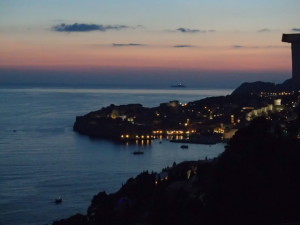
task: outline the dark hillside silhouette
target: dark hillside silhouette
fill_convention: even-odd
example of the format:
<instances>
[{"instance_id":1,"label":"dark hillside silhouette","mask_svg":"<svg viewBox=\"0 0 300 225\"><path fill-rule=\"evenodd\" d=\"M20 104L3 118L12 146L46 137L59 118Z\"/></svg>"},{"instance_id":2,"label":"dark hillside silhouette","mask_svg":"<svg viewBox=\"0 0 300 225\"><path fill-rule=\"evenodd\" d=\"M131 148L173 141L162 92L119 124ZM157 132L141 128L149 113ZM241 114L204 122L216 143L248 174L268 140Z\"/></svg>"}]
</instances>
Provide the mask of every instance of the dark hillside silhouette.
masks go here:
<instances>
[{"instance_id":1,"label":"dark hillside silhouette","mask_svg":"<svg viewBox=\"0 0 300 225\"><path fill-rule=\"evenodd\" d=\"M88 210L87 215L78 215L53 223L53 225L79 224L83 225L110 224L150 224L157 225L162 224L189 225L204 224L208 225L239 224L247 225L254 224L258 225L285 224L293 222L300 222L300 146L299 139L295 138L299 128L299 121L285 122L280 119L268 120L264 118L256 118L247 127L241 128L229 142L224 153L214 160L184 162L165 169L161 174L144 172L135 178L129 179L118 192L108 195L102 192L95 196Z\"/></svg>"}]
</instances>

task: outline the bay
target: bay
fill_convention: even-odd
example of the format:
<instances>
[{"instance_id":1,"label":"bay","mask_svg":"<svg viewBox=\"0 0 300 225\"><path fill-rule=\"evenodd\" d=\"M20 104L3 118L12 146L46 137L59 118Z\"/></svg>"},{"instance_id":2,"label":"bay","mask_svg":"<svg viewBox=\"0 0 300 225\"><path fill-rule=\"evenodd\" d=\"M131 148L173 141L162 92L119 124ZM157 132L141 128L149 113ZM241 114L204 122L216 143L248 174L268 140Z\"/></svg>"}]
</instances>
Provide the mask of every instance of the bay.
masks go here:
<instances>
[{"instance_id":1,"label":"bay","mask_svg":"<svg viewBox=\"0 0 300 225\"><path fill-rule=\"evenodd\" d=\"M108 193L117 191L126 180L145 170L158 172L162 169L177 162L217 157L224 149L224 144L219 144L210 146L191 144L187 150L180 149L180 143L171 143L164 140L161 144L157 141L142 146L119 144L104 140L91 139L73 132L72 127L76 117L112 104L140 103L148 107L158 106L160 103L175 100L185 103L211 96L229 95L233 90L223 89L184 89L160 88L107 87L95 88L66 87L18 86L12 87L0 86L0 210L0 224L9 225L24 225L51 224L54 220L64 218L77 213L85 213L88 206L93 196L102 190ZM63 197L63 204L56 205L52 202L59 196ZM143 155L135 155L131 153L138 150L144 151Z\"/></svg>"}]
</instances>

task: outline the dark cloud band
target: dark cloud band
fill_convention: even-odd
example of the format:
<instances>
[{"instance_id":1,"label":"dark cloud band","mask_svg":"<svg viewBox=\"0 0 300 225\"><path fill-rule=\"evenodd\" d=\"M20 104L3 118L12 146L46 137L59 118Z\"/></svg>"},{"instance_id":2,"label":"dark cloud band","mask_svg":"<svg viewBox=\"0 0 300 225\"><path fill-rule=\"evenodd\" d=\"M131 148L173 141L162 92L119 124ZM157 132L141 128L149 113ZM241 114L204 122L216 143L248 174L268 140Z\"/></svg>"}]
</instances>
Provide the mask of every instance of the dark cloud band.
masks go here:
<instances>
[{"instance_id":1,"label":"dark cloud band","mask_svg":"<svg viewBox=\"0 0 300 225\"><path fill-rule=\"evenodd\" d=\"M250 46L238 45L234 45L232 46L231 47L231 48L236 49L273 49L284 48L288 48L288 46L279 46L281 45L275 46L271 45L267 46Z\"/></svg>"},{"instance_id":2,"label":"dark cloud band","mask_svg":"<svg viewBox=\"0 0 300 225\"><path fill-rule=\"evenodd\" d=\"M187 28L181 28L183 27L179 28L175 30L176 32L187 33L205 33L210 32L214 32L216 31L212 29L208 30L191 29Z\"/></svg>"},{"instance_id":3,"label":"dark cloud band","mask_svg":"<svg viewBox=\"0 0 300 225\"><path fill-rule=\"evenodd\" d=\"M245 48L245 46L239 45L233 45L232 48L238 49L242 48Z\"/></svg>"},{"instance_id":4,"label":"dark cloud band","mask_svg":"<svg viewBox=\"0 0 300 225\"><path fill-rule=\"evenodd\" d=\"M119 47L134 46L146 46L144 44L132 43L125 44L117 43L116 43L111 44L115 47Z\"/></svg>"},{"instance_id":5,"label":"dark cloud band","mask_svg":"<svg viewBox=\"0 0 300 225\"><path fill-rule=\"evenodd\" d=\"M184 33L197 33L202 32L200 30L196 29L181 28L178 28L177 31Z\"/></svg>"},{"instance_id":6,"label":"dark cloud band","mask_svg":"<svg viewBox=\"0 0 300 225\"><path fill-rule=\"evenodd\" d=\"M271 30L267 28L263 28L265 29L258 30L257 32L262 33L266 32L270 32Z\"/></svg>"},{"instance_id":7,"label":"dark cloud band","mask_svg":"<svg viewBox=\"0 0 300 225\"><path fill-rule=\"evenodd\" d=\"M189 45L176 45L172 47L177 48L190 48L195 46Z\"/></svg>"},{"instance_id":8,"label":"dark cloud band","mask_svg":"<svg viewBox=\"0 0 300 225\"><path fill-rule=\"evenodd\" d=\"M89 24L81 24L77 23L71 24L70 25L62 23L53 27L53 30L59 32L84 32L97 31L101 31L103 32L109 30L119 30L128 28L128 26L122 25L107 25Z\"/></svg>"}]
</instances>

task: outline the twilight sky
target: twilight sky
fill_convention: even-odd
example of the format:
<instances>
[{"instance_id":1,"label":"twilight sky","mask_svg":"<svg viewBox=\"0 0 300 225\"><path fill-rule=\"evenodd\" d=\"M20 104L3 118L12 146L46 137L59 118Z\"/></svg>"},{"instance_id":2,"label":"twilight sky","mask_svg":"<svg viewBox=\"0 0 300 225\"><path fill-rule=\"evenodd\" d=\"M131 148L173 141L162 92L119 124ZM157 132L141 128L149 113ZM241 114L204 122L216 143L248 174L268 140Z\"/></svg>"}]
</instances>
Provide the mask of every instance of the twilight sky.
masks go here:
<instances>
[{"instance_id":1,"label":"twilight sky","mask_svg":"<svg viewBox=\"0 0 300 225\"><path fill-rule=\"evenodd\" d=\"M225 84L238 84L243 81L261 80L275 82L281 82L291 76L291 57L289 44L280 42L282 33L300 33L300 0L254 0L250 1L238 0L154 0L150 1L120 0L0 0L0 83L29 82L69 82L128 83L159 82L171 84L179 82L190 84L205 83L209 86Z\"/></svg>"}]
</instances>

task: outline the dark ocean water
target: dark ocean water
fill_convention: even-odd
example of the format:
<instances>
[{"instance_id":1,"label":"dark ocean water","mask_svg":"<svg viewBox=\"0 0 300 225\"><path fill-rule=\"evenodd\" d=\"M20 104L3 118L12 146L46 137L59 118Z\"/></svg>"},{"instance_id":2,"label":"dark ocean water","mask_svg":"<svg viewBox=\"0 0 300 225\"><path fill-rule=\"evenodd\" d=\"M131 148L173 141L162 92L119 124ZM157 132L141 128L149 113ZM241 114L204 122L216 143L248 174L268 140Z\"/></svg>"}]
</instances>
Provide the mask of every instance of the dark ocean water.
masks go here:
<instances>
[{"instance_id":1,"label":"dark ocean water","mask_svg":"<svg viewBox=\"0 0 300 225\"><path fill-rule=\"evenodd\" d=\"M156 140L150 145L141 146L117 144L103 140L94 140L76 133L71 130L76 117L112 104L141 103L145 106L152 107L171 100L178 100L182 102L187 102L201 99L208 96L216 96L229 94L232 90L174 89L164 89L108 88L94 89L90 88L36 87L1 87L0 88L0 225L27 225L48 224L57 219L64 218L79 212L84 214L93 196L102 190L109 193L117 191L126 180L144 170L157 171L176 162L217 157L224 149L223 143L211 146L203 145L192 145L186 150L180 149L180 144L164 141L160 145ZM136 156L130 153L141 148L146 154ZM52 202L59 196L63 197L63 204L56 205Z\"/></svg>"}]
</instances>

